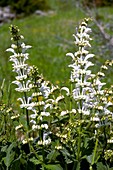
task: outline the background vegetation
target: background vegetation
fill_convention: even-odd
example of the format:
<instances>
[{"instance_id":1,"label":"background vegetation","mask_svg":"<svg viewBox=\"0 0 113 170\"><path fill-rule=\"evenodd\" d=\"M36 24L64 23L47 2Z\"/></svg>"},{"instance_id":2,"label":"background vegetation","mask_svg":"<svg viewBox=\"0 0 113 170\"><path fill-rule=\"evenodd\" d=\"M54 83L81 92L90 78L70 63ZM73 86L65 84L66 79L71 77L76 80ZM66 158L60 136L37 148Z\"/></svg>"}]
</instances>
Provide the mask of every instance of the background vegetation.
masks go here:
<instances>
[{"instance_id":1,"label":"background vegetation","mask_svg":"<svg viewBox=\"0 0 113 170\"><path fill-rule=\"evenodd\" d=\"M22 33L25 37L25 43L32 45L32 49L30 52L30 63L38 66L40 72L42 72L44 76L48 79L58 84L62 84L66 82L69 77L69 72L65 70L66 66L67 66L68 60L65 55L68 50L73 51L73 46L72 35L75 28L78 24L85 16L89 16L87 12L81 8L79 3L76 4L74 0L69 1L67 0L55 0L57 1L48 0L48 5L52 12L45 15L46 16L32 14L23 18L14 20L9 23L3 25L0 29L0 41L1 39L0 48L0 54L1 58L0 63L0 75L1 73L0 79L1 85L4 78L6 79L6 82L10 82L14 79L14 75L11 72L11 66L8 61L9 57L5 50L9 47L10 43L9 26L12 24L16 25L20 28ZM102 36L97 27L95 23L93 26L93 38L96 40L93 42L93 47L92 52L96 54L95 58L95 62L97 62L95 70L98 70L98 66L102 64L107 58L112 57L111 52L106 46L105 41ZM98 18L107 25L109 34L112 36L112 32L113 28L111 20L113 13L111 7L103 7L101 8L97 8ZM113 80L108 78L105 80L110 84ZM112 75L113 71L110 69L108 75ZM95 9L92 10L95 16ZM5 3L2 0L1 3ZM8 0L7 3L11 3ZM47 1L43 1L44 4ZM100 49L99 46L103 46ZM102 48L103 52L100 50ZM26 9L26 7L23 8ZM34 1L37 2L39 1Z\"/></svg>"}]
</instances>

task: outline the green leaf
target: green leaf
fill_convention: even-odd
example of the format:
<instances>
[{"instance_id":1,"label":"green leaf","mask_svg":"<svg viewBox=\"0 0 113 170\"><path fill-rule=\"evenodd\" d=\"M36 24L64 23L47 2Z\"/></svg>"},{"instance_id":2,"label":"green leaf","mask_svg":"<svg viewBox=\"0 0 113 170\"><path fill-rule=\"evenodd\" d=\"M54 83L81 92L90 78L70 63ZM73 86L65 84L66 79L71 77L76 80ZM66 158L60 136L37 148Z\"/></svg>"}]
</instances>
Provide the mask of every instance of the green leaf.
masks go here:
<instances>
[{"instance_id":1,"label":"green leaf","mask_svg":"<svg viewBox=\"0 0 113 170\"><path fill-rule=\"evenodd\" d=\"M58 164L56 165L45 165L45 168L48 170L63 170L63 168Z\"/></svg>"},{"instance_id":2,"label":"green leaf","mask_svg":"<svg viewBox=\"0 0 113 170\"><path fill-rule=\"evenodd\" d=\"M14 142L11 144L10 145L7 149L6 153L6 157L3 158L5 164L7 168L11 165L11 163L14 159L15 153L16 152L12 151L13 147L17 146L16 145L16 143Z\"/></svg>"},{"instance_id":3,"label":"green leaf","mask_svg":"<svg viewBox=\"0 0 113 170\"><path fill-rule=\"evenodd\" d=\"M3 146L1 150L1 152L7 152L7 149L8 145L4 146Z\"/></svg>"},{"instance_id":4,"label":"green leaf","mask_svg":"<svg viewBox=\"0 0 113 170\"><path fill-rule=\"evenodd\" d=\"M64 157L66 164L68 164L72 163L72 159L73 155L69 155L71 154L67 151L69 150L63 149L61 151Z\"/></svg>"},{"instance_id":5,"label":"green leaf","mask_svg":"<svg viewBox=\"0 0 113 170\"><path fill-rule=\"evenodd\" d=\"M56 160L56 158L59 154L59 152L55 150L51 151L47 156L47 157L49 160L50 162L52 160Z\"/></svg>"},{"instance_id":6,"label":"green leaf","mask_svg":"<svg viewBox=\"0 0 113 170\"><path fill-rule=\"evenodd\" d=\"M6 157L4 158L3 159L5 164L7 168L12 164L10 163L14 160L15 152L11 152L13 153L8 153Z\"/></svg>"},{"instance_id":7,"label":"green leaf","mask_svg":"<svg viewBox=\"0 0 113 170\"><path fill-rule=\"evenodd\" d=\"M37 165L41 163L41 161L37 159L34 157L29 160L35 165Z\"/></svg>"},{"instance_id":8,"label":"green leaf","mask_svg":"<svg viewBox=\"0 0 113 170\"><path fill-rule=\"evenodd\" d=\"M92 162L93 154L88 156L86 157L88 158L86 158L89 163L91 164Z\"/></svg>"},{"instance_id":9,"label":"green leaf","mask_svg":"<svg viewBox=\"0 0 113 170\"><path fill-rule=\"evenodd\" d=\"M108 170L108 169L105 165L104 166L102 162L98 162L100 163L97 163L97 170Z\"/></svg>"},{"instance_id":10,"label":"green leaf","mask_svg":"<svg viewBox=\"0 0 113 170\"><path fill-rule=\"evenodd\" d=\"M20 162L22 155L21 153L18 158L14 160L11 166L11 170L20 170L21 160Z\"/></svg>"},{"instance_id":11,"label":"green leaf","mask_svg":"<svg viewBox=\"0 0 113 170\"><path fill-rule=\"evenodd\" d=\"M113 170L113 167L109 168L108 164L107 166L103 165L103 163L102 162L98 162L97 165L97 170Z\"/></svg>"}]
</instances>

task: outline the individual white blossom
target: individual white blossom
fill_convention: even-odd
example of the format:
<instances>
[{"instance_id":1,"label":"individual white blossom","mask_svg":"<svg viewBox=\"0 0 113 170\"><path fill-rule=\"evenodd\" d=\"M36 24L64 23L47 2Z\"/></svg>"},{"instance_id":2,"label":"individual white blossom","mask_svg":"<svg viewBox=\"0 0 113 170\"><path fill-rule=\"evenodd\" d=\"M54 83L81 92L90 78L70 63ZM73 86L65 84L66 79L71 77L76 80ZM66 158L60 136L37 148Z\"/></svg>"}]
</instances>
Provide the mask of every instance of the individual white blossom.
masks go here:
<instances>
[{"instance_id":1,"label":"individual white blossom","mask_svg":"<svg viewBox=\"0 0 113 170\"><path fill-rule=\"evenodd\" d=\"M41 116L46 116L46 117L50 116L50 113L48 112L41 112Z\"/></svg>"},{"instance_id":2,"label":"individual white blossom","mask_svg":"<svg viewBox=\"0 0 113 170\"><path fill-rule=\"evenodd\" d=\"M68 109L67 111L61 111L60 117L61 116L63 116L67 114L68 113L69 113Z\"/></svg>"},{"instance_id":3,"label":"individual white blossom","mask_svg":"<svg viewBox=\"0 0 113 170\"><path fill-rule=\"evenodd\" d=\"M31 89L29 85L30 85L31 81L29 80L28 79L25 83L25 81L21 82L16 80L11 83L18 85L17 86L19 87L14 89L17 91L22 92L27 92L31 90L29 89Z\"/></svg>"},{"instance_id":4,"label":"individual white blossom","mask_svg":"<svg viewBox=\"0 0 113 170\"><path fill-rule=\"evenodd\" d=\"M68 88L67 87L63 87L62 86L61 91L63 90L66 91L66 95L69 96L70 94L70 92Z\"/></svg>"},{"instance_id":5,"label":"individual white blossom","mask_svg":"<svg viewBox=\"0 0 113 170\"><path fill-rule=\"evenodd\" d=\"M25 144L31 141L32 142L33 141L33 137L30 138L22 140L22 143Z\"/></svg>"},{"instance_id":6,"label":"individual white blossom","mask_svg":"<svg viewBox=\"0 0 113 170\"><path fill-rule=\"evenodd\" d=\"M41 124L41 128L48 129L48 124Z\"/></svg>"},{"instance_id":7,"label":"individual white blossom","mask_svg":"<svg viewBox=\"0 0 113 170\"><path fill-rule=\"evenodd\" d=\"M51 91L50 92L50 87L46 86L48 85L46 81L44 81L41 85L40 89L39 89L42 93L42 94L45 98L49 98L47 97L49 96Z\"/></svg>"},{"instance_id":8,"label":"individual white blossom","mask_svg":"<svg viewBox=\"0 0 113 170\"><path fill-rule=\"evenodd\" d=\"M17 126L16 125L15 130L17 130L23 128L23 125L21 124Z\"/></svg>"}]
</instances>

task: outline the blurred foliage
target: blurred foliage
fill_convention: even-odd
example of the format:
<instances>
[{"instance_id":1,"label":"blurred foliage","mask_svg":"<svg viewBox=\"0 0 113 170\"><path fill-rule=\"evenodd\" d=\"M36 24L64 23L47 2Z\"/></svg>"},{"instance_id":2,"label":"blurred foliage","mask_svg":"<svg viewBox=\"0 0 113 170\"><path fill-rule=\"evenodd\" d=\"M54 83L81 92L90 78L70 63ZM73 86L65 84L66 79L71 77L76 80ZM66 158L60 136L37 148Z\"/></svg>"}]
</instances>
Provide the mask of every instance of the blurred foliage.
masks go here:
<instances>
[{"instance_id":1,"label":"blurred foliage","mask_svg":"<svg viewBox=\"0 0 113 170\"><path fill-rule=\"evenodd\" d=\"M113 7L113 0L82 0L83 4L87 5L88 6L92 6L96 5L98 7L107 6L111 6L112 5Z\"/></svg>"},{"instance_id":2,"label":"blurred foliage","mask_svg":"<svg viewBox=\"0 0 113 170\"><path fill-rule=\"evenodd\" d=\"M23 14L27 14L26 15L31 13L38 9L43 10L47 10L49 8L48 1L46 0L10 0L4 1L6 0L1 0L0 2L0 6L5 6L10 5L12 9L13 10L18 14L25 13Z\"/></svg>"}]
</instances>

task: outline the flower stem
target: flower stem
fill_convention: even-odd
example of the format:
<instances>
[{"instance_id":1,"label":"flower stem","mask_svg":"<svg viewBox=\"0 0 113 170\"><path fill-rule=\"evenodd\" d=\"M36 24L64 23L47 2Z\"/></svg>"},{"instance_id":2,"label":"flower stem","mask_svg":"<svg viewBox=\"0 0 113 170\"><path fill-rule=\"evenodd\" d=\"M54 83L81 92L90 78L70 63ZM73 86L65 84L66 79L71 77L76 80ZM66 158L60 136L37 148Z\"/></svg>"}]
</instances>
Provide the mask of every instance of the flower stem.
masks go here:
<instances>
[{"instance_id":1,"label":"flower stem","mask_svg":"<svg viewBox=\"0 0 113 170\"><path fill-rule=\"evenodd\" d=\"M27 125L28 131L30 129L29 118L28 108L27 110L26 108L26 115ZM24 94L26 102L27 104L27 96L25 91Z\"/></svg>"}]
</instances>

